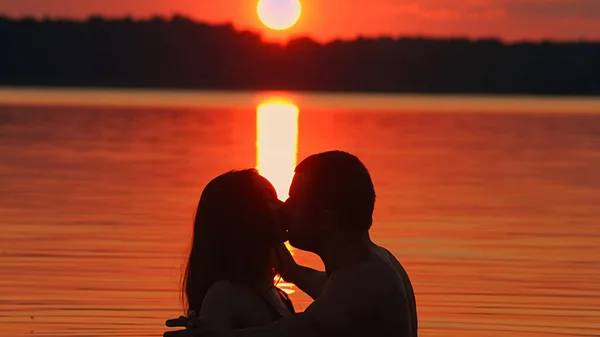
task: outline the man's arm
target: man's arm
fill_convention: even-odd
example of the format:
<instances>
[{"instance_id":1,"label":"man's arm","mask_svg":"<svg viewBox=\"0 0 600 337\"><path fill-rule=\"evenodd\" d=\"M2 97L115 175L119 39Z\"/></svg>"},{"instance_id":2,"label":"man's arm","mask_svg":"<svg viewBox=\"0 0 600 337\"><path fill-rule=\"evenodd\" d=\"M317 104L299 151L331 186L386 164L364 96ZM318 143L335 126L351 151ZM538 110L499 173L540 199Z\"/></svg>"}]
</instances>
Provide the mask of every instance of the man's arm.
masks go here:
<instances>
[{"instance_id":1,"label":"man's arm","mask_svg":"<svg viewBox=\"0 0 600 337\"><path fill-rule=\"evenodd\" d=\"M327 277L325 272L316 270L308 267L302 266L297 264L290 252L283 243L279 248L278 255L280 263L278 267L278 271L285 281L295 284L299 288L306 293L312 298L315 299L320 296L327 281Z\"/></svg>"},{"instance_id":2,"label":"man's arm","mask_svg":"<svg viewBox=\"0 0 600 337\"><path fill-rule=\"evenodd\" d=\"M277 337L281 336L292 337L351 336L356 334L358 329L365 331L368 327L373 316L380 312L382 304L380 286L369 279L373 275L359 266L356 270L342 271L333 274L329 279L327 285L320 296L307 308L305 312L288 317L263 327L249 329L222 331L217 334L200 334L197 336L216 337Z\"/></svg>"},{"instance_id":3,"label":"man's arm","mask_svg":"<svg viewBox=\"0 0 600 337\"><path fill-rule=\"evenodd\" d=\"M214 334L212 333L207 334L193 335L193 337L279 337L283 336L288 337L312 337L325 336L324 334L320 334L318 328L312 327L312 323L305 313L299 313L272 323L266 326L256 328L240 329L236 330L220 331Z\"/></svg>"}]
</instances>

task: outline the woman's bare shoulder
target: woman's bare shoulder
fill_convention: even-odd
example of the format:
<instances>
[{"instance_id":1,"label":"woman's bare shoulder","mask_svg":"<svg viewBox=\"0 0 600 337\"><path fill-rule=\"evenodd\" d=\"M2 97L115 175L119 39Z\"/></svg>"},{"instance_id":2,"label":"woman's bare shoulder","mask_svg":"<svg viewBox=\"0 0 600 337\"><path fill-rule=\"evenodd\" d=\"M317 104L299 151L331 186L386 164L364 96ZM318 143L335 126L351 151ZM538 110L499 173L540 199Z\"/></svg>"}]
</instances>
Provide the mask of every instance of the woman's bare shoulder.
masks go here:
<instances>
[{"instance_id":1,"label":"woman's bare shoulder","mask_svg":"<svg viewBox=\"0 0 600 337\"><path fill-rule=\"evenodd\" d=\"M219 280L211 285L206 294L202 303L202 308L208 310L201 310L203 311L219 309L219 311L225 311L232 312L235 306L236 299L240 297L240 287L229 281L225 280Z\"/></svg>"},{"instance_id":2,"label":"woman's bare shoulder","mask_svg":"<svg viewBox=\"0 0 600 337\"><path fill-rule=\"evenodd\" d=\"M212 284L212 285L208 290L206 296L212 295L222 297L220 296L226 297L231 295L235 295L240 292L240 286L226 280L219 280Z\"/></svg>"},{"instance_id":3,"label":"woman's bare shoulder","mask_svg":"<svg viewBox=\"0 0 600 337\"><path fill-rule=\"evenodd\" d=\"M246 303L253 300L255 296L249 289L247 286L224 280L219 280L210 287L207 293L204 301L213 302L222 302L227 303L230 308L235 308L239 309L244 308Z\"/></svg>"}]
</instances>

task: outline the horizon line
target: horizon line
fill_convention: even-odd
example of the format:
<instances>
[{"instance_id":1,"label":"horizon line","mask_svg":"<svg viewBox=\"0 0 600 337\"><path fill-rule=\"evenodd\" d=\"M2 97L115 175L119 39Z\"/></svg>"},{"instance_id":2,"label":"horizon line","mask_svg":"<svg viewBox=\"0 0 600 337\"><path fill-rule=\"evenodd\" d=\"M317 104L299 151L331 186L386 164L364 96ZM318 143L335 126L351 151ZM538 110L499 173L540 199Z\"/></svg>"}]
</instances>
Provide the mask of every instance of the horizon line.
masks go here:
<instances>
[{"instance_id":1,"label":"horizon line","mask_svg":"<svg viewBox=\"0 0 600 337\"><path fill-rule=\"evenodd\" d=\"M554 96L511 94L430 94L426 93L338 92L296 91L224 90L148 88L122 88L108 87L104 88L58 87L36 87L0 86L0 106L14 106L35 107L40 106L93 107L104 108L109 107L132 108L252 108L272 98L285 98L299 107L300 111L307 109L332 109L349 111L363 111L368 108L375 112L386 112L395 111L427 113L470 113L493 114L497 113L530 114L591 114L596 115L600 114L600 96Z\"/></svg>"},{"instance_id":2,"label":"horizon line","mask_svg":"<svg viewBox=\"0 0 600 337\"><path fill-rule=\"evenodd\" d=\"M118 16L105 15L92 13L84 17L65 16L37 15L10 16L0 12L0 20L21 21L32 20L38 23L47 22L67 22L83 24L88 23L96 18L107 22L114 21L125 21L130 20L134 23L147 22L154 20L163 20L166 22L171 22L178 18L188 20L196 24L201 24L213 27L230 27L237 33L249 32L259 37L263 43L274 43L282 45L286 45L290 42L304 39L308 39L320 45L325 45L337 42L342 42L357 41L362 39L371 40L385 39L400 40L404 39L450 41L465 40L471 43L490 41L495 41L504 45L537 44L551 43L556 44L576 44L580 43L589 44L600 44L600 39L588 39L584 38L574 39L561 39L551 38L529 39L508 39L496 36L479 37L464 35L454 35L440 36L432 35L384 34L376 35L358 34L351 38L343 38L339 37L328 39L319 39L309 34L296 34L284 39L273 39L265 40L265 34L256 29L245 28L241 27L230 21L221 21L221 22L197 19L192 16L174 12L169 15L161 14L155 14L147 16L136 16L129 14L125 14Z\"/></svg>"}]
</instances>

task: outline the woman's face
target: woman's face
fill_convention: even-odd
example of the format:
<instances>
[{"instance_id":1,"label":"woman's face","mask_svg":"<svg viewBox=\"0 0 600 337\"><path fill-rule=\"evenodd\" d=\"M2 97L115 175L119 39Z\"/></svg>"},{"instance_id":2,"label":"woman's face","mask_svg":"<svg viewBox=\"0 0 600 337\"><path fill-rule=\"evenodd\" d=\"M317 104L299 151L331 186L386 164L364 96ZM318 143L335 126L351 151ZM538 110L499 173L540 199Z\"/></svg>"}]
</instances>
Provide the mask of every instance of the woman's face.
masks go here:
<instances>
[{"instance_id":1,"label":"woman's face","mask_svg":"<svg viewBox=\"0 0 600 337\"><path fill-rule=\"evenodd\" d=\"M283 203L282 201L278 199L276 191L270 182L265 178L259 175L257 175L254 180L255 185L259 190L267 205L269 210L269 219L265 219L265 226L270 226L269 230L277 242L275 243L281 243L285 241L285 233L286 231L281 214Z\"/></svg>"}]
</instances>

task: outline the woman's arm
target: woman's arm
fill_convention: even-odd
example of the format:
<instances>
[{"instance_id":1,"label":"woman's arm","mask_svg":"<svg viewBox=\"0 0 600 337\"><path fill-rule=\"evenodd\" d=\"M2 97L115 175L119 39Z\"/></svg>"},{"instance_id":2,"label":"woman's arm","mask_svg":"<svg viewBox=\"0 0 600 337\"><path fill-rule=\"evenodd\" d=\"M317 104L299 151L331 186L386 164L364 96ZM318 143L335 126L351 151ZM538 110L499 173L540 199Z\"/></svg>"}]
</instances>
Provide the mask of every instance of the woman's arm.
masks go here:
<instances>
[{"instance_id":1,"label":"woman's arm","mask_svg":"<svg viewBox=\"0 0 600 337\"><path fill-rule=\"evenodd\" d=\"M327 277L325 272L316 270L308 267L302 266L297 264L290 252L284 244L281 244L277 252L279 265L277 266L277 270L285 281L295 284L298 287L312 298L315 299L320 296L327 281Z\"/></svg>"},{"instance_id":2,"label":"woman's arm","mask_svg":"<svg viewBox=\"0 0 600 337\"><path fill-rule=\"evenodd\" d=\"M325 272L316 270L311 268L299 265L296 265L294 273L295 275L291 277L291 280L286 279L286 277L282 275L283 279L287 281L294 284L303 291L307 294L313 299L317 299L322 293L326 283L327 283L327 277Z\"/></svg>"}]
</instances>

